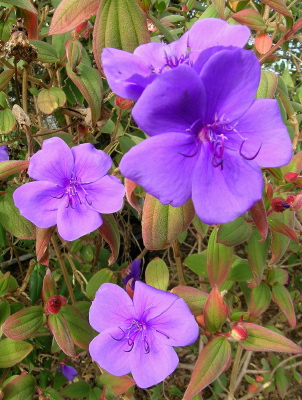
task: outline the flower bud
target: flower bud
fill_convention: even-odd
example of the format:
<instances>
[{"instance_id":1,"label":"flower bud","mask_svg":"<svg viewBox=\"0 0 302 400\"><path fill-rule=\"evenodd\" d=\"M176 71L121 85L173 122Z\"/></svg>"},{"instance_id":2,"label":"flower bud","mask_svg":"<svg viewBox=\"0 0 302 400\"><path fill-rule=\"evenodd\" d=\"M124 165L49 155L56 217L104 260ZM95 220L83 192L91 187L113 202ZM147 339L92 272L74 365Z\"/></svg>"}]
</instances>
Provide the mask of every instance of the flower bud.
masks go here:
<instances>
[{"instance_id":1,"label":"flower bud","mask_svg":"<svg viewBox=\"0 0 302 400\"><path fill-rule=\"evenodd\" d=\"M274 197L271 202L271 206L273 210L273 211L278 212L283 212L287 209L291 207L290 206L286 200L285 200L281 197Z\"/></svg>"},{"instance_id":2,"label":"flower bud","mask_svg":"<svg viewBox=\"0 0 302 400\"><path fill-rule=\"evenodd\" d=\"M62 296L56 295L54 295L49 298L46 304L46 308L49 314L56 314L60 311L61 307L66 305L66 298Z\"/></svg>"},{"instance_id":3,"label":"flower bud","mask_svg":"<svg viewBox=\"0 0 302 400\"><path fill-rule=\"evenodd\" d=\"M115 101L115 105L118 107L123 110L127 110L131 109L133 105L133 101L117 96L116 95Z\"/></svg>"},{"instance_id":4,"label":"flower bud","mask_svg":"<svg viewBox=\"0 0 302 400\"><path fill-rule=\"evenodd\" d=\"M235 340L237 341L241 341L246 340L248 336L248 332L246 328L243 326L239 324L232 328L230 332L230 336Z\"/></svg>"},{"instance_id":5,"label":"flower bud","mask_svg":"<svg viewBox=\"0 0 302 400\"><path fill-rule=\"evenodd\" d=\"M285 174L284 177L287 182L294 182L297 178L300 175L297 173L293 172L289 172Z\"/></svg>"}]
</instances>

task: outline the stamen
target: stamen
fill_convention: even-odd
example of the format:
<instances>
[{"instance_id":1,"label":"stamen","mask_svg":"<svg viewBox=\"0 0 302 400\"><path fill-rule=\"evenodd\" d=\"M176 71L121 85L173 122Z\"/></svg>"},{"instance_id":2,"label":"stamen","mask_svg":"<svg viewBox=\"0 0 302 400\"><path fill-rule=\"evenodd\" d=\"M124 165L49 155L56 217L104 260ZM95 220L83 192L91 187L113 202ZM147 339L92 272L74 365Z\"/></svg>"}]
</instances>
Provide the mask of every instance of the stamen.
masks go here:
<instances>
[{"instance_id":1,"label":"stamen","mask_svg":"<svg viewBox=\"0 0 302 400\"><path fill-rule=\"evenodd\" d=\"M262 143L261 143L259 148L255 155L251 157L249 157L245 156L242 152L242 149L244 144L247 139L246 139L242 141L239 151L239 153L244 159L248 160L252 160L256 158L260 151L262 146Z\"/></svg>"},{"instance_id":2,"label":"stamen","mask_svg":"<svg viewBox=\"0 0 302 400\"><path fill-rule=\"evenodd\" d=\"M61 194L63 195L57 197L55 196L49 196L56 199L62 199L65 193Z\"/></svg>"},{"instance_id":3,"label":"stamen","mask_svg":"<svg viewBox=\"0 0 302 400\"><path fill-rule=\"evenodd\" d=\"M156 330L157 332L163 335L168 339L170 339L170 337L164 333L158 330Z\"/></svg>"},{"instance_id":4,"label":"stamen","mask_svg":"<svg viewBox=\"0 0 302 400\"><path fill-rule=\"evenodd\" d=\"M112 338L113 339L117 341L120 341L124 339L126 334L123 329L119 327L119 329L121 329L123 333L123 334L122 338L118 339L113 337L110 332L109 334Z\"/></svg>"}]
</instances>

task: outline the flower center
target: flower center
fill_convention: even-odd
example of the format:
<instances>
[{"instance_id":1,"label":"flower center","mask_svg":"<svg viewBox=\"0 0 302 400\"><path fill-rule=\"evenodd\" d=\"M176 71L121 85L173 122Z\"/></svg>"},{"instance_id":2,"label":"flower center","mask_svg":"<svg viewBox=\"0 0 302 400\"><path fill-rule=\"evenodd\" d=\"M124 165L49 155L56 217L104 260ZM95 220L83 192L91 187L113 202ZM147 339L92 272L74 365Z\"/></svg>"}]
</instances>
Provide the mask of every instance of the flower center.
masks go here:
<instances>
[{"instance_id":1,"label":"flower center","mask_svg":"<svg viewBox=\"0 0 302 400\"><path fill-rule=\"evenodd\" d=\"M185 64L190 65L189 55L188 51L186 54L182 54L178 57L173 51L169 45L164 45L164 62L162 67L158 68L153 67L152 70L153 73L160 74L165 71L173 69L177 67L182 64Z\"/></svg>"},{"instance_id":2,"label":"flower center","mask_svg":"<svg viewBox=\"0 0 302 400\"><path fill-rule=\"evenodd\" d=\"M92 201L89 200L87 191L85 190L84 186L85 185L81 183L81 178L77 177L73 172L70 180L65 187L65 192L63 192L61 196L54 198L60 199L64 197L64 196L68 196L68 203L67 208L70 207L74 209L74 207L75 209L77 204L85 204L85 202L88 206L92 206Z\"/></svg>"}]
</instances>

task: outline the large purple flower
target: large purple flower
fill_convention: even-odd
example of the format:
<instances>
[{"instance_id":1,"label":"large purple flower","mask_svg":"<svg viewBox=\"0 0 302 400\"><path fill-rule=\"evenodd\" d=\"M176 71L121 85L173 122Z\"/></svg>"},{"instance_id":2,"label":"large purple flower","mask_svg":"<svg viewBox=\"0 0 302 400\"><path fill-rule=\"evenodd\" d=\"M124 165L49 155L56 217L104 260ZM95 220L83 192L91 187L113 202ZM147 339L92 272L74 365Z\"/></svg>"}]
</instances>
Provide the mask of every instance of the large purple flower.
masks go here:
<instances>
[{"instance_id":1,"label":"large purple flower","mask_svg":"<svg viewBox=\"0 0 302 400\"><path fill-rule=\"evenodd\" d=\"M204 50L203 55L210 54L209 58L205 56L198 61L202 66L199 76L196 70L185 65L160 76L146 88L133 110L133 116L138 125L151 137L131 149L123 158L120 164L121 174L144 187L146 191L159 199L161 203L177 207L182 205L192 197L197 214L204 223L212 224L228 222L245 212L262 197L263 180L260 167L278 167L286 164L291 160L292 150L287 128L282 121L277 101L272 99L255 99L260 75L260 66L256 57L251 51L231 47L215 52L215 48Z\"/></svg>"},{"instance_id":2,"label":"large purple flower","mask_svg":"<svg viewBox=\"0 0 302 400\"><path fill-rule=\"evenodd\" d=\"M7 161L9 160L9 156L7 146L1 146L0 149L0 162Z\"/></svg>"},{"instance_id":3,"label":"large purple flower","mask_svg":"<svg viewBox=\"0 0 302 400\"><path fill-rule=\"evenodd\" d=\"M103 368L113 375L120 376L131 373L138 386L144 388L154 385L162 381L176 369L179 359L172 346L184 346L192 343L198 338L198 327L193 316L185 302L176 295L156 289L141 282L136 281L133 301L123 289L116 285L108 283L103 284L98 291L90 309L89 320L92 327L100 333L90 344L89 349L91 356Z\"/></svg>"},{"instance_id":4,"label":"large purple flower","mask_svg":"<svg viewBox=\"0 0 302 400\"><path fill-rule=\"evenodd\" d=\"M58 231L62 238L69 241L74 240L97 229L103 222L101 214L106 214L116 212L121 208L124 194L124 187L116 177L106 175L112 164L111 158L102 151L96 150L92 144L82 144L70 149L62 139L56 137L44 141L42 149L31 157L28 175L37 181L27 183L18 188L13 195L15 204L19 209L21 214L40 228L47 228L57 224Z\"/></svg>"},{"instance_id":5,"label":"large purple flower","mask_svg":"<svg viewBox=\"0 0 302 400\"><path fill-rule=\"evenodd\" d=\"M105 48L102 54L102 63L109 84L112 90L120 96L133 100L137 100L148 85L155 79L157 75L169 70L173 69L183 64L194 66L201 52L205 49L215 46L234 46L243 47L249 39L250 31L246 26L236 25L231 25L224 21L213 18L197 21L190 30L183 35L179 40L173 42L168 45L161 43L152 43L144 44L136 48L132 54L124 51L112 48Z\"/></svg>"}]
</instances>

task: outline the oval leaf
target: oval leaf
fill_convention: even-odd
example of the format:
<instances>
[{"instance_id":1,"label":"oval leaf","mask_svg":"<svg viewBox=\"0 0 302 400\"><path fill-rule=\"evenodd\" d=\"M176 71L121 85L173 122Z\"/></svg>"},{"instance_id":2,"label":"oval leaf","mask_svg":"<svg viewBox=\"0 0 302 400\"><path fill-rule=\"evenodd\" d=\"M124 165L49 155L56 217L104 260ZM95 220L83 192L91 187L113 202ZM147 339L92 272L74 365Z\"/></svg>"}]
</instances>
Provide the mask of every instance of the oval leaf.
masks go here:
<instances>
[{"instance_id":1,"label":"oval leaf","mask_svg":"<svg viewBox=\"0 0 302 400\"><path fill-rule=\"evenodd\" d=\"M271 301L271 293L268 285L262 282L258 285L259 286L253 288L251 292L250 303L250 317L254 318L257 317L266 311L266 310L269 306Z\"/></svg>"},{"instance_id":2,"label":"oval leaf","mask_svg":"<svg viewBox=\"0 0 302 400\"><path fill-rule=\"evenodd\" d=\"M272 43L272 38L266 33L262 33L258 35L255 40L255 47L257 51L261 54L264 54L268 52L272 46L273 42Z\"/></svg>"},{"instance_id":3,"label":"oval leaf","mask_svg":"<svg viewBox=\"0 0 302 400\"><path fill-rule=\"evenodd\" d=\"M169 271L167 266L165 262L159 258L156 258L153 260L147 265L145 273L145 280L147 284L161 290L166 291L168 287L169 281Z\"/></svg>"},{"instance_id":4,"label":"oval leaf","mask_svg":"<svg viewBox=\"0 0 302 400\"><path fill-rule=\"evenodd\" d=\"M251 9L244 9L232 15L232 18L237 22L241 24L246 25L252 30L261 31L266 29L266 25L261 15L257 10Z\"/></svg>"},{"instance_id":5,"label":"oval leaf","mask_svg":"<svg viewBox=\"0 0 302 400\"><path fill-rule=\"evenodd\" d=\"M3 71L0 75L0 91L2 91L7 85L10 81L14 75L14 69L10 69Z\"/></svg>"},{"instance_id":6,"label":"oval leaf","mask_svg":"<svg viewBox=\"0 0 302 400\"><path fill-rule=\"evenodd\" d=\"M261 78L259 86L256 94L256 98L273 98L275 94L277 88L278 80L278 75L272 72L264 70L261 70Z\"/></svg>"},{"instance_id":7,"label":"oval leaf","mask_svg":"<svg viewBox=\"0 0 302 400\"><path fill-rule=\"evenodd\" d=\"M50 114L59 107L63 106L65 104L66 100L66 96L63 90L59 88L53 87L49 89L42 89L39 93L37 101L38 106L40 110L46 114Z\"/></svg>"},{"instance_id":8,"label":"oval leaf","mask_svg":"<svg viewBox=\"0 0 302 400\"><path fill-rule=\"evenodd\" d=\"M217 237L217 242L226 246L232 247L242 243L247 240L251 236L252 232L252 228L250 224L246 222L244 218L240 216L233 221L228 223L221 224L218 230Z\"/></svg>"},{"instance_id":9,"label":"oval leaf","mask_svg":"<svg viewBox=\"0 0 302 400\"><path fill-rule=\"evenodd\" d=\"M103 223L101 226L98 230L105 240L109 245L111 250L111 254L108 263L109 266L113 264L116 260L118 256L119 252L120 244L120 237L118 227L115 219L114 216L109 214L105 215L104 214L102 215Z\"/></svg>"},{"instance_id":10,"label":"oval leaf","mask_svg":"<svg viewBox=\"0 0 302 400\"><path fill-rule=\"evenodd\" d=\"M45 63L55 63L60 61L56 51L54 47L50 44L46 42L38 40L29 40L30 44L34 46L36 48L37 52L37 61L39 61Z\"/></svg>"},{"instance_id":11,"label":"oval leaf","mask_svg":"<svg viewBox=\"0 0 302 400\"><path fill-rule=\"evenodd\" d=\"M292 16L289 10L286 6L283 0L261 0L262 3L266 4L272 8L276 11L287 17L292 18Z\"/></svg>"},{"instance_id":12,"label":"oval leaf","mask_svg":"<svg viewBox=\"0 0 302 400\"><path fill-rule=\"evenodd\" d=\"M13 340L24 340L29 338L33 336L43 324L45 320L43 308L39 306L29 307L30 308L23 309L16 313L10 316L2 326L3 333L9 338Z\"/></svg>"},{"instance_id":13,"label":"oval leaf","mask_svg":"<svg viewBox=\"0 0 302 400\"><path fill-rule=\"evenodd\" d=\"M66 319L64 317L61 313L49 315L48 320L48 325L51 331L55 338L58 345L67 356L71 357L75 357L77 354L74 348L74 343L71 337Z\"/></svg>"},{"instance_id":14,"label":"oval leaf","mask_svg":"<svg viewBox=\"0 0 302 400\"><path fill-rule=\"evenodd\" d=\"M138 213L138 217L140 217L142 212L142 207L138 202L137 198L134 193L134 189L138 186L136 183L129 179L125 178L124 182L125 186L126 193L126 197L129 203Z\"/></svg>"},{"instance_id":15,"label":"oval leaf","mask_svg":"<svg viewBox=\"0 0 302 400\"><path fill-rule=\"evenodd\" d=\"M195 365L189 385L184 395L183 400L190 400L195 395L219 377L227 367L231 359L231 345L224 337L218 337L211 340L203 349L199 355Z\"/></svg>"},{"instance_id":16,"label":"oval leaf","mask_svg":"<svg viewBox=\"0 0 302 400\"><path fill-rule=\"evenodd\" d=\"M49 261L48 246L52 236L55 229L55 225L54 227L46 228L36 228L36 253L37 261L41 264L48 266L49 265Z\"/></svg>"},{"instance_id":17,"label":"oval leaf","mask_svg":"<svg viewBox=\"0 0 302 400\"><path fill-rule=\"evenodd\" d=\"M109 269L105 268L96 273L90 280L88 283L86 290L87 297L92 300L94 297L96 292L103 283L109 283L113 282L113 273Z\"/></svg>"},{"instance_id":18,"label":"oval leaf","mask_svg":"<svg viewBox=\"0 0 302 400\"><path fill-rule=\"evenodd\" d=\"M115 396L120 396L124 393L125 393L127 389L136 384L135 383L135 382L130 376L126 375L118 377L110 374L108 373L103 373L99 378L99 382L112 390Z\"/></svg>"},{"instance_id":19,"label":"oval leaf","mask_svg":"<svg viewBox=\"0 0 302 400\"><path fill-rule=\"evenodd\" d=\"M261 235L262 237L261 241L263 241L266 239L268 231L268 222L267 215L262 198L261 200L257 202L253 205L249 211L254 222L256 227Z\"/></svg>"},{"instance_id":20,"label":"oval leaf","mask_svg":"<svg viewBox=\"0 0 302 400\"><path fill-rule=\"evenodd\" d=\"M280 260L286 251L290 242L290 238L280 233L273 229L272 228L272 232L271 249L272 257L269 263L270 265L274 264ZM289 212L279 213L274 212L270 214L270 217L279 220L287 226L292 229L294 228L295 219L295 215L293 212Z\"/></svg>"},{"instance_id":21,"label":"oval leaf","mask_svg":"<svg viewBox=\"0 0 302 400\"><path fill-rule=\"evenodd\" d=\"M0 110L0 134L10 133L13 129L16 123L15 117L14 116L11 110L7 108L8 109Z\"/></svg>"},{"instance_id":22,"label":"oval leaf","mask_svg":"<svg viewBox=\"0 0 302 400\"><path fill-rule=\"evenodd\" d=\"M29 161L8 161L0 162L0 180L3 180L10 176L20 172L28 168L29 164Z\"/></svg>"},{"instance_id":23,"label":"oval leaf","mask_svg":"<svg viewBox=\"0 0 302 400\"><path fill-rule=\"evenodd\" d=\"M50 270L51 269L47 269L46 273L43 280L42 295L43 302L46 303L51 296L57 295L56 284L53 276Z\"/></svg>"},{"instance_id":24,"label":"oval leaf","mask_svg":"<svg viewBox=\"0 0 302 400\"><path fill-rule=\"evenodd\" d=\"M206 277L207 275L207 259L206 250L198 254L192 254L185 258L184 263L188 268L198 275Z\"/></svg>"},{"instance_id":25,"label":"oval leaf","mask_svg":"<svg viewBox=\"0 0 302 400\"><path fill-rule=\"evenodd\" d=\"M253 278L249 286L251 287L258 286L261 281L263 273L264 268L266 264L267 255L268 249L268 242L267 238L264 242L261 242L262 237L256 228L253 228L253 232L252 235L248 241L248 245L247 249L248 255L248 262L252 272Z\"/></svg>"},{"instance_id":26,"label":"oval leaf","mask_svg":"<svg viewBox=\"0 0 302 400\"><path fill-rule=\"evenodd\" d=\"M3 398L6 400L33 400L35 392L35 387L36 383L34 377L23 372L21 375L13 379L4 387L2 391L4 396Z\"/></svg>"},{"instance_id":27,"label":"oval leaf","mask_svg":"<svg viewBox=\"0 0 302 400\"><path fill-rule=\"evenodd\" d=\"M214 333L220 330L222 326L225 322L229 314L229 310L227 306L224 302L222 297L217 287L214 287L208 297L204 307L204 320L206 329L211 333Z\"/></svg>"},{"instance_id":28,"label":"oval leaf","mask_svg":"<svg viewBox=\"0 0 302 400\"><path fill-rule=\"evenodd\" d=\"M24 9L25 9L35 14L37 14L37 10L35 8L32 4L30 0L6 0L8 1L3 0L2 2L8 4L8 7L13 5L14 6Z\"/></svg>"},{"instance_id":29,"label":"oval leaf","mask_svg":"<svg viewBox=\"0 0 302 400\"><path fill-rule=\"evenodd\" d=\"M198 289L186 286L177 286L171 290L171 292L177 295L185 301L190 309L190 310L194 316L195 316L199 315L203 313L204 306L207 299L209 295L206 293Z\"/></svg>"},{"instance_id":30,"label":"oval leaf","mask_svg":"<svg viewBox=\"0 0 302 400\"><path fill-rule=\"evenodd\" d=\"M22 360L33 350L33 346L27 342L21 341L15 341L7 338L0 341L0 368L8 368L18 363Z\"/></svg>"},{"instance_id":31,"label":"oval leaf","mask_svg":"<svg viewBox=\"0 0 302 400\"><path fill-rule=\"evenodd\" d=\"M289 292L288 291L283 285L280 284L276 284L272 286L272 297L273 301L277 304L286 316L290 325L290 326L295 327L296 325L296 317L292 299Z\"/></svg>"},{"instance_id":32,"label":"oval leaf","mask_svg":"<svg viewBox=\"0 0 302 400\"><path fill-rule=\"evenodd\" d=\"M271 229L281 234L286 236L297 243L299 243L299 239L296 232L290 227L278 219L271 217L268 220L269 224Z\"/></svg>"}]
</instances>

